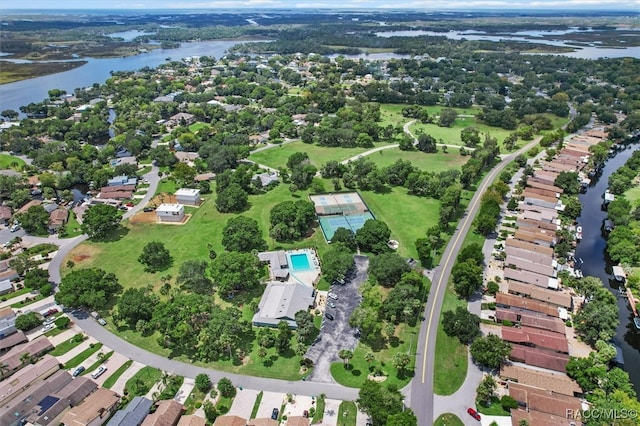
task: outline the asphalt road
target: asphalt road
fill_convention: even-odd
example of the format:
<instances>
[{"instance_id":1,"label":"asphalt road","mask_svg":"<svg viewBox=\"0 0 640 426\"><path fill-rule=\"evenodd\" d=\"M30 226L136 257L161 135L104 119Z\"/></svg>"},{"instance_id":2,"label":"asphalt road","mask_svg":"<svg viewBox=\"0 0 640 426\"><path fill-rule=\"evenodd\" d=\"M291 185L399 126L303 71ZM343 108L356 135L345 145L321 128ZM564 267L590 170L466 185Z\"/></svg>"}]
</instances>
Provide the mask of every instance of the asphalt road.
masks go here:
<instances>
[{"instance_id":1,"label":"asphalt road","mask_svg":"<svg viewBox=\"0 0 640 426\"><path fill-rule=\"evenodd\" d=\"M415 376L410 386L410 406L418 418L418 424L423 425L433 424L434 419L434 399L433 384L436 337L443 300L453 265L460 249L478 211L481 197L487 189L507 164L539 142L540 137L536 139L515 152L503 158L485 177L479 185L465 213L444 252L439 266L434 270L431 290L428 298L424 316L425 320L420 330L416 362ZM469 395L464 399L473 401L475 395Z\"/></svg>"}]
</instances>

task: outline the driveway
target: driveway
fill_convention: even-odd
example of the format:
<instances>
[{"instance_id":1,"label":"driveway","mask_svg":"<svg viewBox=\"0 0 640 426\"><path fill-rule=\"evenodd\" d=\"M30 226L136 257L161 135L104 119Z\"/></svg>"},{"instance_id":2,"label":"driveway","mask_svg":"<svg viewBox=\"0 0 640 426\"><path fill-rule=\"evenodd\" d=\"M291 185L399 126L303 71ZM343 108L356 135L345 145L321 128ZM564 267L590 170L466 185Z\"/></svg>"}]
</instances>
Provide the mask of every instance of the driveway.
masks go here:
<instances>
[{"instance_id":1,"label":"driveway","mask_svg":"<svg viewBox=\"0 0 640 426\"><path fill-rule=\"evenodd\" d=\"M362 283L367 280L368 258L364 256L355 256L356 275L344 285L333 285L329 292L337 294L337 300L326 297L325 303L333 302L337 305L334 309L326 305L326 311L333 316L333 321L324 316L319 336L307 351L306 356L314 362L314 369L307 379L307 381L330 383L334 382L330 372L330 366L332 362L339 360L338 354L341 349L354 350L359 340L355 336L355 329L350 326L348 322L352 311L360 304L362 297L358 290Z\"/></svg>"},{"instance_id":2,"label":"driveway","mask_svg":"<svg viewBox=\"0 0 640 426\"><path fill-rule=\"evenodd\" d=\"M330 399L325 399L325 407L322 424L324 426L338 426L338 420L339 408L342 401L338 400Z\"/></svg>"},{"instance_id":3,"label":"driveway","mask_svg":"<svg viewBox=\"0 0 640 426\"><path fill-rule=\"evenodd\" d=\"M276 408L280 411L283 403L286 399L286 394L278 392L270 392L264 391L262 399L258 410L255 418L271 418L273 408Z\"/></svg>"},{"instance_id":4,"label":"driveway","mask_svg":"<svg viewBox=\"0 0 640 426\"><path fill-rule=\"evenodd\" d=\"M247 389L238 390L228 413L229 416L233 415L241 417L248 419L251 417L252 410L258 395L259 391L255 390Z\"/></svg>"}]
</instances>

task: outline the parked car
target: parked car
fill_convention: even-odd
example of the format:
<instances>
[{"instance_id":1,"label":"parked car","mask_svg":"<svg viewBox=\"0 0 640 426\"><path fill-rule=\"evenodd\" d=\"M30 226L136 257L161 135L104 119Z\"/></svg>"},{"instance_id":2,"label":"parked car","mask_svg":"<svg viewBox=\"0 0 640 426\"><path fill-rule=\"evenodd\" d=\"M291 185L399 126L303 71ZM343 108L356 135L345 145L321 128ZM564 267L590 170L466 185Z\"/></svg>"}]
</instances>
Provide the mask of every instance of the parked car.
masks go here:
<instances>
[{"instance_id":1,"label":"parked car","mask_svg":"<svg viewBox=\"0 0 640 426\"><path fill-rule=\"evenodd\" d=\"M334 316L331 313L327 312L326 311L325 316L326 318L333 321L334 320Z\"/></svg>"},{"instance_id":2,"label":"parked car","mask_svg":"<svg viewBox=\"0 0 640 426\"><path fill-rule=\"evenodd\" d=\"M90 376L94 379L96 379L104 373L107 369L105 366L101 366Z\"/></svg>"},{"instance_id":3,"label":"parked car","mask_svg":"<svg viewBox=\"0 0 640 426\"><path fill-rule=\"evenodd\" d=\"M53 324L55 322L56 318L52 317L50 317L45 320L43 324L46 325Z\"/></svg>"},{"instance_id":4,"label":"parked car","mask_svg":"<svg viewBox=\"0 0 640 426\"><path fill-rule=\"evenodd\" d=\"M57 308L51 308L43 314L44 317L48 317L55 314L59 312Z\"/></svg>"},{"instance_id":5,"label":"parked car","mask_svg":"<svg viewBox=\"0 0 640 426\"><path fill-rule=\"evenodd\" d=\"M151 212L155 210L151 207L145 207L144 209L143 207L143 212Z\"/></svg>"},{"instance_id":6,"label":"parked car","mask_svg":"<svg viewBox=\"0 0 640 426\"><path fill-rule=\"evenodd\" d=\"M303 416L304 418L308 418L309 417L309 413L308 410L304 410L303 412Z\"/></svg>"},{"instance_id":7,"label":"parked car","mask_svg":"<svg viewBox=\"0 0 640 426\"><path fill-rule=\"evenodd\" d=\"M276 420L278 419L279 413L279 409L277 408L273 408L272 412L271 419Z\"/></svg>"},{"instance_id":8,"label":"parked car","mask_svg":"<svg viewBox=\"0 0 640 426\"><path fill-rule=\"evenodd\" d=\"M476 410L472 408L468 408L467 413L476 420L479 421L481 420L481 416L480 415Z\"/></svg>"},{"instance_id":9,"label":"parked car","mask_svg":"<svg viewBox=\"0 0 640 426\"><path fill-rule=\"evenodd\" d=\"M42 330L42 332L46 332L54 328L55 326L55 324L51 323L49 324L45 324Z\"/></svg>"},{"instance_id":10,"label":"parked car","mask_svg":"<svg viewBox=\"0 0 640 426\"><path fill-rule=\"evenodd\" d=\"M329 292L327 296L332 299L337 300L338 298L338 297L335 293L331 292Z\"/></svg>"},{"instance_id":11,"label":"parked car","mask_svg":"<svg viewBox=\"0 0 640 426\"><path fill-rule=\"evenodd\" d=\"M345 277L341 277L337 279L336 278L336 283L340 285L345 285L346 283L345 279L343 278Z\"/></svg>"},{"instance_id":12,"label":"parked car","mask_svg":"<svg viewBox=\"0 0 640 426\"><path fill-rule=\"evenodd\" d=\"M14 225L10 228L10 232L12 232L12 233L17 231L21 229L21 226L17 224L15 225Z\"/></svg>"},{"instance_id":13,"label":"parked car","mask_svg":"<svg viewBox=\"0 0 640 426\"><path fill-rule=\"evenodd\" d=\"M336 303L332 301L329 301L328 304L328 306L332 308L336 308Z\"/></svg>"},{"instance_id":14,"label":"parked car","mask_svg":"<svg viewBox=\"0 0 640 426\"><path fill-rule=\"evenodd\" d=\"M85 371L85 367L83 366L79 366L73 371L72 376L75 377L79 376L81 373Z\"/></svg>"},{"instance_id":15,"label":"parked car","mask_svg":"<svg viewBox=\"0 0 640 426\"><path fill-rule=\"evenodd\" d=\"M105 326L107 324L106 320L102 319L104 318L99 318L97 321L100 325Z\"/></svg>"}]
</instances>

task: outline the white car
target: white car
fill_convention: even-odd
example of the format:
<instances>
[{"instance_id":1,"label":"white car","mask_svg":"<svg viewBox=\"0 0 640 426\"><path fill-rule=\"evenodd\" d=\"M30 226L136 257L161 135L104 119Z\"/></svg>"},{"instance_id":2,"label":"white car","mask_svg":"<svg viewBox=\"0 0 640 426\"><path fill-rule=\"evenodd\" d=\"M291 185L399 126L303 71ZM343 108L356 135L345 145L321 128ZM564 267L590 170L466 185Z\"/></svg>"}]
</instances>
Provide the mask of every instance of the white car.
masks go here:
<instances>
[{"instance_id":1,"label":"white car","mask_svg":"<svg viewBox=\"0 0 640 426\"><path fill-rule=\"evenodd\" d=\"M45 324L42 330L42 332L46 332L54 328L55 326L55 324L51 323L47 324Z\"/></svg>"},{"instance_id":2,"label":"white car","mask_svg":"<svg viewBox=\"0 0 640 426\"><path fill-rule=\"evenodd\" d=\"M335 293L331 292L329 292L327 296L332 299L337 300L338 298L338 297Z\"/></svg>"},{"instance_id":3,"label":"white car","mask_svg":"<svg viewBox=\"0 0 640 426\"><path fill-rule=\"evenodd\" d=\"M94 379L96 379L106 371L108 369L104 366L101 366L90 376Z\"/></svg>"}]
</instances>

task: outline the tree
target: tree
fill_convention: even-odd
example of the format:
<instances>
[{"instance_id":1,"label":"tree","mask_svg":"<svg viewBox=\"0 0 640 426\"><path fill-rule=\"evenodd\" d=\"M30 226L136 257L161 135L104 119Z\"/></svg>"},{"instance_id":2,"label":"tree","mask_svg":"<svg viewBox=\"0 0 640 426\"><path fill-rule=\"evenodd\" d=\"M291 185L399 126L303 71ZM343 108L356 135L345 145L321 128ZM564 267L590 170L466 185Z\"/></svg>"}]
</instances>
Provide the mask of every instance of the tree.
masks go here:
<instances>
[{"instance_id":1,"label":"tree","mask_svg":"<svg viewBox=\"0 0 640 426\"><path fill-rule=\"evenodd\" d=\"M117 208L106 204L97 204L90 207L83 216L83 222L81 226L82 232L87 234L91 238L100 239L104 238L119 227L121 216Z\"/></svg>"},{"instance_id":2,"label":"tree","mask_svg":"<svg viewBox=\"0 0 640 426\"><path fill-rule=\"evenodd\" d=\"M255 219L244 216L239 216L229 219L223 231L223 236L222 243L227 251L248 252L255 250L261 251L266 250L267 246L266 241L262 238L262 234Z\"/></svg>"},{"instance_id":3,"label":"tree","mask_svg":"<svg viewBox=\"0 0 640 426\"><path fill-rule=\"evenodd\" d=\"M118 300L116 318L125 322L131 329L135 328L138 321L151 321L155 306L158 302L158 297L151 293L146 289L134 288L127 288Z\"/></svg>"},{"instance_id":4,"label":"tree","mask_svg":"<svg viewBox=\"0 0 640 426\"><path fill-rule=\"evenodd\" d=\"M192 184L197 173L195 169L184 162L177 162L174 167L172 174L179 186L184 186Z\"/></svg>"},{"instance_id":5,"label":"tree","mask_svg":"<svg viewBox=\"0 0 640 426\"><path fill-rule=\"evenodd\" d=\"M186 260L180 267L179 273L175 281L185 290L200 294L207 295L212 293L213 288L213 284L210 278L208 278L207 273L208 263L203 260Z\"/></svg>"},{"instance_id":6,"label":"tree","mask_svg":"<svg viewBox=\"0 0 640 426\"><path fill-rule=\"evenodd\" d=\"M219 212L223 213L240 212L245 210L249 207L248 196L247 192L237 183L231 183L230 185L218 193L216 200L216 207Z\"/></svg>"},{"instance_id":7,"label":"tree","mask_svg":"<svg viewBox=\"0 0 640 426\"><path fill-rule=\"evenodd\" d=\"M490 333L489 335L475 339L471 345L470 350L473 359L480 365L493 369L499 368L506 360L511 350L511 345L507 342L503 341L499 336Z\"/></svg>"},{"instance_id":8,"label":"tree","mask_svg":"<svg viewBox=\"0 0 640 426\"><path fill-rule=\"evenodd\" d=\"M411 358L408 353L402 352L398 352L396 353L395 353L392 359L392 363L393 367L400 371L402 371L410 364Z\"/></svg>"},{"instance_id":9,"label":"tree","mask_svg":"<svg viewBox=\"0 0 640 426\"><path fill-rule=\"evenodd\" d=\"M299 342L307 342L315 335L316 329L314 322L313 316L309 312L305 310L300 310L295 315L295 319L297 327L296 331L299 337Z\"/></svg>"},{"instance_id":10,"label":"tree","mask_svg":"<svg viewBox=\"0 0 640 426\"><path fill-rule=\"evenodd\" d=\"M411 409L406 409L399 413L394 414L387 416L386 426L418 426L417 418Z\"/></svg>"},{"instance_id":11,"label":"tree","mask_svg":"<svg viewBox=\"0 0 640 426\"><path fill-rule=\"evenodd\" d=\"M510 412L511 409L517 409L518 407L518 402L512 397L508 395L503 395L500 401L502 407L505 411Z\"/></svg>"},{"instance_id":12,"label":"tree","mask_svg":"<svg viewBox=\"0 0 640 426\"><path fill-rule=\"evenodd\" d=\"M443 127L450 127L455 121L458 115L458 114L454 109L448 108L443 108L440 112L438 122L438 126Z\"/></svg>"},{"instance_id":13,"label":"tree","mask_svg":"<svg viewBox=\"0 0 640 426\"><path fill-rule=\"evenodd\" d=\"M466 146L474 147L480 144L481 140L480 133L478 129L474 127L467 127L462 129L460 135L461 140L464 144Z\"/></svg>"},{"instance_id":14,"label":"tree","mask_svg":"<svg viewBox=\"0 0 640 426\"><path fill-rule=\"evenodd\" d=\"M258 257L250 253L228 252L223 252L214 259L211 266L211 277L220 292L224 294L252 288L259 284L260 271Z\"/></svg>"},{"instance_id":15,"label":"tree","mask_svg":"<svg viewBox=\"0 0 640 426\"><path fill-rule=\"evenodd\" d=\"M217 386L218 390L223 397L227 398L231 398L235 396L236 394L236 389L235 387L229 379L225 377L224 377L219 380L219 381Z\"/></svg>"},{"instance_id":16,"label":"tree","mask_svg":"<svg viewBox=\"0 0 640 426\"><path fill-rule=\"evenodd\" d=\"M278 323L278 333L275 340L275 347L278 353L283 354L288 351L291 347L291 340L293 333L289 327L289 324L283 320Z\"/></svg>"},{"instance_id":17,"label":"tree","mask_svg":"<svg viewBox=\"0 0 640 426\"><path fill-rule=\"evenodd\" d=\"M55 324L58 329L63 330L67 328L71 322L71 320L66 316L60 316L55 320Z\"/></svg>"},{"instance_id":18,"label":"tree","mask_svg":"<svg viewBox=\"0 0 640 426\"><path fill-rule=\"evenodd\" d=\"M417 146L418 150L427 153L433 153L437 152L436 140L433 136L425 134L420 134L418 137Z\"/></svg>"},{"instance_id":19,"label":"tree","mask_svg":"<svg viewBox=\"0 0 640 426\"><path fill-rule=\"evenodd\" d=\"M346 367L350 366L349 365L349 360L354 357L353 356L353 352L351 350L344 349L340 350L338 354L339 358L341 358L345 364Z\"/></svg>"},{"instance_id":20,"label":"tree","mask_svg":"<svg viewBox=\"0 0 640 426\"><path fill-rule=\"evenodd\" d=\"M477 389L477 399L481 402L486 406L490 406L493 395L494 396L497 385L492 375L489 374L484 376Z\"/></svg>"},{"instance_id":21,"label":"tree","mask_svg":"<svg viewBox=\"0 0 640 426\"><path fill-rule=\"evenodd\" d=\"M337 279L345 276L349 270L354 266L353 253L342 243L332 243L328 250L325 253L322 258L322 273L327 281L331 283Z\"/></svg>"},{"instance_id":22,"label":"tree","mask_svg":"<svg viewBox=\"0 0 640 426\"><path fill-rule=\"evenodd\" d=\"M296 201L286 201L278 204L273 207L270 213L270 235L276 240L281 242L295 240L307 236L316 220L315 209L312 202L302 200Z\"/></svg>"},{"instance_id":23,"label":"tree","mask_svg":"<svg viewBox=\"0 0 640 426\"><path fill-rule=\"evenodd\" d=\"M466 309L462 307L457 307L455 311L445 311L443 314L443 320L442 322L445 333L450 336L457 337L461 343L467 345L471 343L481 334L480 329L480 317L470 312Z\"/></svg>"},{"instance_id":24,"label":"tree","mask_svg":"<svg viewBox=\"0 0 640 426\"><path fill-rule=\"evenodd\" d=\"M198 390L203 393L205 393L209 391L212 387L212 383L210 378L207 374L203 373L201 373L196 376L195 381L195 385Z\"/></svg>"},{"instance_id":25,"label":"tree","mask_svg":"<svg viewBox=\"0 0 640 426\"><path fill-rule=\"evenodd\" d=\"M27 233L33 235L44 236L48 234L49 213L45 210L43 206L39 205L30 207L25 213L17 214L16 218Z\"/></svg>"},{"instance_id":26,"label":"tree","mask_svg":"<svg viewBox=\"0 0 640 426\"><path fill-rule=\"evenodd\" d=\"M616 330L619 322L618 317L618 307L614 300L605 296L604 292L599 292L600 299L595 298L587 302L575 316L574 321L576 331L585 341L593 347L598 340L608 341L616 334Z\"/></svg>"},{"instance_id":27,"label":"tree","mask_svg":"<svg viewBox=\"0 0 640 426\"><path fill-rule=\"evenodd\" d=\"M23 331L27 331L32 329L38 326L42 323L41 319L37 316L35 312L29 312L29 313L16 316L15 325L16 329Z\"/></svg>"},{"instance_id":28,"label":"tree","mask_svg":"<svg viewBox=\"0 0 640 426\"><path fill-rule=\"evenodd\" d=\"M452 270L452 276L454 284L454 289L459 296L466 298L470 297L473 293L479 289L482 284L482 267L476 264L476 263L473 259L469 259L463 262L457 261Z\"/></svg>"},{"instance_id":29,"label":"tree","mask_svg":"<svg viewBox=\"0 0 640 426\"><path fill-rule=\"evenodd\" d=\"M209 400L205 400L202 406L205 414L206 419L209 424L213 424L217 418L220 414L217 409L215 405L210 401Z\"/></svg>"},{"instance_id":30,"label":"tree","mask_svg":"<svg viewBox=\"0 0 640 426\"><path fill-rule=\"evenodd\" d=\"M373 219L368 219L361 228L357 231L355 236L356 242L361 250L366 252L370 252L375 254L379 254L389 250L387 244L390 238L391 232L385 222Z\"/></svg>"},{"instance_id":31,"label":"tree","mask_svg":"<svg viewBox=\"0 0 640 426\"><path fill-rule=\"evenodd\" d=\"M415 240L415 244L419 259L422 266L429 269L432 265L433 260L432 255L432 247L430 242L428 238L420 238Z\"/></svg>"},{"instance_id":32,"label":"tree","mask_svg":"<svg viewBox=\"0 0 640 426\"><path fill-rule=\"evenodd\" d=\"M28 271L24 274L24 286L33 289L37 289L49 283L49 274L47 270L42 269L38 268L35 268Z\"/></svg>"},{"instance_id":33,"label":"tree","mask_svg":"<svg viewBox=\"0 0 640 426\"><path fill-rule=\"evenodd\" d=\"M163 243L158 241L151 241L145 245L140 256L137 260L145 266L145 271L150 272L155 272L167 269L170 265L172 261L169 251L165 247Z\"/></svg>"},{"instance_id":34,"label":"tree","mask_svg":"<svg viewBox=\"0 0 640 426\"><path fill-rule=\"evenodd\" d=\"M363 384L359 392L359 396L357 403L359 408L370 416L374 425L385 425L387 421L388 417L401 413L403 408L402 396L396 388L391 386L385 387L380 383L370 380L366 380Z\"/></svg>"},{"instance_id":35,"label":"tree","mask_svg":"<svg viewBox=\"0 0 640 426\"><path fill-rule=\"evenodd\" d=\"M295 152L291 154L287 160L286 166L289 170L293 170L294 168L305 164L309 164L310 160L308 154L305 152Z\"/></svg>"},{"instance_id":36,"label":"tree","mask_svg":"<svg viewBox=\"0 0 640 426\"><path fill-rule=\"evenodd\" d=\"M364 357L365 363L366 361L370 370L371 368L371 363L375 361L375 354L372 352L367 352Z\"/></svg>"},{"instance_id":37,"label":"tree","mask_svg":"<svg viewBox=\"0 0 640 426\"><path fill-rule=\"evenodd\" d=\"M106 305L110 298L119 292L122 288L116 277L113 273L106 273L103 269L92 268L90 269L76 269L63 277L55 295L56 302L68 308L85 307L89 309L101 309Z\"/></svg>"},{"instance_id":38,"label":"tree","mask_svg":"<svg viewBox=\"0 0 640 426\"><path fill-rule=\"evenodd\" d=\"M410 271L410 268L406 261L400 256L396 252L380 254L371 258L369 266L369 272L374 279L381 285L385 287L393 287L401 279L403 274Z\"/></svg>"},{"instance_id":39,"label":"tree","mask_svg":"<svg viewBox=\"0 0 640 426\"><path fill-rule=\"evenodd\" d=\"M580 182L579 178L578 173L574 172L564 171L559 173L554 182L554 185L563 189L565 195L574 195L578 194L580 187Z\"/></svg>"},{"instance_id":40,"label":"tree","mask_svg":"<svg viewBox=\"0 0 640 426\"><path fill-rule=\"evenodd\" d=\"M344 244L349 250L353 252L356 250L357 246L355 238L355 235L352 230L347 228L339 227L331 238L331 244L338 242Z\"/></svg>"}]
</instances>

